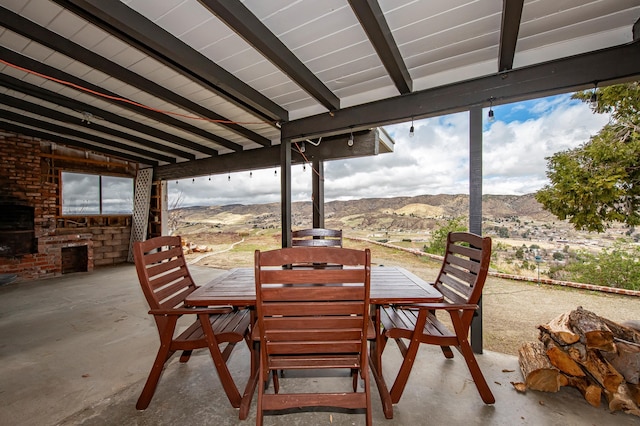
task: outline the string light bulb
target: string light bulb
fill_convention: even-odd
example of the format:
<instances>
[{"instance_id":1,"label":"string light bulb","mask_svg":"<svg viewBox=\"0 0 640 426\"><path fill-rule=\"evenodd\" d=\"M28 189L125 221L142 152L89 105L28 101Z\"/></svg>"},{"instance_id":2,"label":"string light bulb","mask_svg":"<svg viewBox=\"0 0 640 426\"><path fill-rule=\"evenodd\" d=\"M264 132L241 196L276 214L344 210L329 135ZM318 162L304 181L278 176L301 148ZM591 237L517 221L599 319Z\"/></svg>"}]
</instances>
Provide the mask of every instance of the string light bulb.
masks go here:
<instances>
[{"instance_id":1,"label":"string light bulb","mask_svg":"<svg viewBox=\"0 0 640 426\"><path fill-rule=\"evenodd\" d=\"M409 137L413 137L415 133L414 124L414 120L412 116L412 119L411 126L409 132Z\"/></svg>"},{"instance_id":2,"label":"string light bulb","mask_svg":"<svg viewBox=\"0 0 640 426\"><path fill-rule=\"evenodd\" d=\"M250 173L250 178L252 178L252 174L253 175L251 170Z\"/></svg>"},{"instance_id":3,"label":"string light bulb","mask_svg":"<svg viewBox=\"0 0 640 426\"><path fill-rule=\"evenodd\" d=\"M590 100L590 102L593 107L597 107L598 100L597 87L597 83L598 82L594 83L594 88L591 95Z\"/></svg>"},{"instance_id":4,"label":"string light bulb","mask_svg":"<svg viewBox=\"0 0 640 426\"><path fill-rule=\"evenodd\" d=\"M354 138L352 130L350 133L350 136L347 143L348 146L351 147L354 145Z\"/></svg>"},{"instance_id":5,"label":"string light bulb","mask_svg":"<svg viewBox=\"0 0 640 426\"><path fill-rule=\"evenodd\" d=\"M490 101L490 108L488 112L488 120L489 122L493 122L495 121L495 117L494 112L492 108L493 100L493 98L491 98Z\"/></svg>"},{"instance_id":6,"label":"string light bulb","mask_svg":"<svg viewBox=\"0 0 640 426\"><path fill-rule=\"evenodd\" d=\"M306 150L305 142L304 141L300 143L300 152L304 153Z\"/></svg>"}]
</instances>

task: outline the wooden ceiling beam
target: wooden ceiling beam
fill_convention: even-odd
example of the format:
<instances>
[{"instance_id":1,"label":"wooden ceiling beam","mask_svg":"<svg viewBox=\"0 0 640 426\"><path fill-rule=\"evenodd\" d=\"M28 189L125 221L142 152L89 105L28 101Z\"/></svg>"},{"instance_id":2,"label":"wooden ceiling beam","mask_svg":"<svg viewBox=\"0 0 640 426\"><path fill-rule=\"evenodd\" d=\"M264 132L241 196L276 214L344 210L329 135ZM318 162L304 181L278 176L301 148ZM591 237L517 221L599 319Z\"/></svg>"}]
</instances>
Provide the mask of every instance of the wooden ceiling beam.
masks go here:
<instances>
[{"instance_id":1,"label":"wooden ceiling beam","mask_svg":"<svg viewBox=\"0 0 640 426\"><path fill-rule=\"evenodd\" d=\"M330 111L340 109L340 100L319 78L300 61L297 56L282 43L279 38L275 35L245 6L239 1L215 0L198 0L202 5L224 22L248 43L293 80L304 90Z\"/></svg>"},{"instance_id":2,"label":"wooden ceiling beam","mask_svg":"<svg viewBox=\"0 0 640 426\"><path fill-rule=\"evenodd\" d=\"M503 6L501 26L499 52L499 60L498 71L501 72L513 69L513 64L520 25L524 0L503 0Z\"/></svg>"},{"instance_id":3,"label":"wooden ceiling beam","mask_svg":"<svg viewBox=\"0 0 640 426\"><path fill-rule=\"evenodd\" d=\"M378 55L394 83L400 94L406 94L412 92L412 79L406 66L383 13L377 0L349 0L350 5L361 24Z\"/></svg>"}]
</instances>

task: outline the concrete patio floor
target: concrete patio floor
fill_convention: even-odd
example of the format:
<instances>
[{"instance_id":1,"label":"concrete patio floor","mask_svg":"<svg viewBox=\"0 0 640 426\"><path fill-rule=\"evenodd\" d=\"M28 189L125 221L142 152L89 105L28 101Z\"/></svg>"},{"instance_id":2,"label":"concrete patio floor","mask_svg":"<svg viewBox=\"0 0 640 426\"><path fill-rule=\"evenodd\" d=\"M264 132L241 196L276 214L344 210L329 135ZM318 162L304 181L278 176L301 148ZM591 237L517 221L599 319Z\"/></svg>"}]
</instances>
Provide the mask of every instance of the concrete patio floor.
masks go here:
<instances>
[{"instance_id":1,"label":"concrete patio floor","mask_svg":"<svg viewBox=\"0 0 640 426\"><path fill-rule=\"evenodd\" d=\"M255 397L248 420L240 421L221 388L207 350L197 352L187 364L179 364L175 356L165 370L149 409L137 412L135 405L158 348L157 332L140 289L133 265L123 265L39 281L8 284L0 288L0 425L246 425L255 423ZM438 348L422 346L403 397L394 408L394 420L385 420L377 390L372 380L373 424L414 425L433 424L470 425L640 425L640 418L619 412L611 413L603 406L595 408L587 404L577 390L568 387L555 394L530 391L525 394L517 393L509 382L522 381L516 357L487 351L477 358L497 400L493 406L483 405L462 359L458 354L454 360L445 360ZM340 412L317 411L265 416L265 425L355 425L364 424L364 415ZM248 376L248 350L243 345L232 354L230 370L242 388ZM401 361L398 351L391 342L384 355L385 374L390 381ZM345 378L303 379L287 373L292 386L321 386L325 380L337 381ZM200 285L223 271L200 267L191 267L194 277Z\"/></svg>"}]
</instances>

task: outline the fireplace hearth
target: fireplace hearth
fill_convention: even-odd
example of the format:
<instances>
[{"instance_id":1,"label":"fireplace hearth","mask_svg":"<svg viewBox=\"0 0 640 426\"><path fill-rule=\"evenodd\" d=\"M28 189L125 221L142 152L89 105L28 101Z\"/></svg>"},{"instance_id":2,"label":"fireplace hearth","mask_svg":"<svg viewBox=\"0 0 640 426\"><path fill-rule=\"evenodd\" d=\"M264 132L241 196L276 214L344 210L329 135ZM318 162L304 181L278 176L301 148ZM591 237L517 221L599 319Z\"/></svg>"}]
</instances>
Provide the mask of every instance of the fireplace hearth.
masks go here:
<instances>
[{"instance_id":1,"label":"fireplace hearth","mask_svg":"<svg viewBox=\"0 0 640 426\"><path fill-rule=\"evenodd\" d=\"M34 208L26 205L11 203L0 203L0 257L15 257L33 253L36 251L34 222Z\"/></svg>"}]
</instances>

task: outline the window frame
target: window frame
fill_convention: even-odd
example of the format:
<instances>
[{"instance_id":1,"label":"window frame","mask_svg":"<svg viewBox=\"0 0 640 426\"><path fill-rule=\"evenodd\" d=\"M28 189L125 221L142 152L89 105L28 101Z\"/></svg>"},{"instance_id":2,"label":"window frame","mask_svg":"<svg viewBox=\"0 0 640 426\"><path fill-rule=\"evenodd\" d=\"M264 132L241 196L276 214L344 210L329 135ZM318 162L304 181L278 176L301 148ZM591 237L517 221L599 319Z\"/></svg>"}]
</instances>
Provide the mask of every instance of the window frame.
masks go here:
<instances>
[{"instance_id":1,"label":"window frame","mask_svg":"<svg viewBox=\"0 0 640 426\"><path fill-rule=\"evenodd\" d=\"M133 214L135 202L135 178L129 175L125 175L102 173L92 173L81 171L71 171L61 170L60 173L59 185L60 197L60 204L59 208L61 217L68 217L89 216L93 217L106 216L132 216ZM65 204L63 174L81 175L94 177L98 177L98 185L97 190L98 198L96 207L98 208L98 213L72 212L65 212ZM131 200L130 211L126 213L104 213L104 189L103 178L108 178L131 179Z\"/></svg>"}]
</instances>

